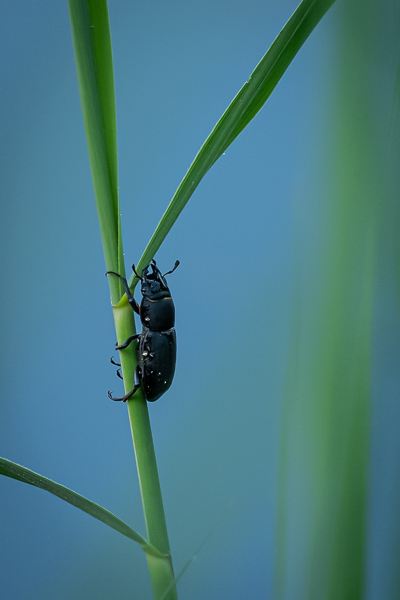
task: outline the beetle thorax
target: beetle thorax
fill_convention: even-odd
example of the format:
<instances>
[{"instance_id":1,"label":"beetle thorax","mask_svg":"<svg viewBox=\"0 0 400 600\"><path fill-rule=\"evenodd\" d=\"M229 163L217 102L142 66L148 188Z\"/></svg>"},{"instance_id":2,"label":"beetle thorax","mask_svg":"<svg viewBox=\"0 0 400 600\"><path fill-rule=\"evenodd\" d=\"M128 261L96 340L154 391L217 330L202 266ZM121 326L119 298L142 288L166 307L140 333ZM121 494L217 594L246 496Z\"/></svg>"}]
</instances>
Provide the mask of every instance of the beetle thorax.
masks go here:
<instances>
[{"instance_id":1,"label":"beetle thorax","mask_svg":"<svg viewBox=\"0 0 400 600\"><path fill-rule=\"evenodd\" d=\"M156 331L168 330L174 327L175 321L175 308L171 296L163 294L157 298L145 296L142 300L140 310L140 317L143 325L151 330Z\"/></svg>"}]
</instances>

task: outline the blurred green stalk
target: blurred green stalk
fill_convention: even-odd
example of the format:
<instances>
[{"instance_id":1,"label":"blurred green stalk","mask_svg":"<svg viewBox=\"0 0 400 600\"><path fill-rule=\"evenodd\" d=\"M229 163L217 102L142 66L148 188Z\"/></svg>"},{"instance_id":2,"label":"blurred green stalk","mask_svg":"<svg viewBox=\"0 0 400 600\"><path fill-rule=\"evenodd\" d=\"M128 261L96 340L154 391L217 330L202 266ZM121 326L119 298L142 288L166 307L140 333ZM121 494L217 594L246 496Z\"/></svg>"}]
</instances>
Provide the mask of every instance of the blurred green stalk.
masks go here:
<instances>
[{"instance_id":1,"label":"blurred green stalk","mask_svg":"<svg viewBox=\"0 0 400 600\"><path fill-rule=\"evenodd\" d=\"M275 586L274 600L360 600L364 597L366 552L366 526L370 441L372 316L377 242L380 226L381 205L379 159L373 134L370 100L372 91L368 77L368 68L371 21L371 5L369 1L351 0L341 7L338 57L336 93L326 111L327 135L332 137L332 143L326 166L312 164L315 173L323 173L323 187L319 183L318 200L311 206L304 204L298 218L303 231L303 253L297 264L297 285L294 299L293 332L283 416L279 476ZM307 233L307 217L310 213L320 229ZM311 274L307 272L307 263L318 266Z\"/></svg>"}]
</instances>

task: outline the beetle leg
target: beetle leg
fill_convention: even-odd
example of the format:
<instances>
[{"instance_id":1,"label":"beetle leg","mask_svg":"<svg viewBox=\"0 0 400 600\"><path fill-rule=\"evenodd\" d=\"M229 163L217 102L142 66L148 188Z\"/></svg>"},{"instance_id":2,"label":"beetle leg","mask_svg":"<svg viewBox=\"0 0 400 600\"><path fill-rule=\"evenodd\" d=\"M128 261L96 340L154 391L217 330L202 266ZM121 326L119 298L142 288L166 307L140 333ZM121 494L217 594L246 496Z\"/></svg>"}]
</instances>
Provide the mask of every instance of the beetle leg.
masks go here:
<instances>
[{"instance_id":1,"label":"beetle leg","mask_svg":"<svg viewBox=\"0 0 400 600\"><path fill-rule=\"evenodd\" d=\"M128 301L133 310L136 314L140 315L140 309L139 305L136 301L132 295L130 298L128 296Z\"/></svg>"},{"instance_id":2,"label":"beetle leg","mask_svg":"<svg viewBox=\"0 0 400 600\"><path fill-rule=\"evenodd\" d=\"M138 314L140 314L139 306L134 297L132 294L127 281L126 278L113 271L107 271L105 275L112 274L118 277L121 281L123 285L123 287L128 299L128 301L133 310Z\"/></svg>"},{"instance_id":3,"label":"beetle leg","mask_svg":"<svg viewBox=\"0 0 400 600\"><path fill-rule=\"evenodd\" d=\"M120 350L125 348L129 346L132 341L139 338L141 334L137 334L132 336L131 336L121 344L120 345L116 344L115 347L116 350Z\"/></svg>"},{"instance_id":4,"label":"beetle leg","mask_svg":"<svg viewBox=\"0 0 400 600\"><path fill-rule=\"evenodd\" d=\"M111 400L116 401L121 401L126 402L140 387L140 369L138 365L137 367L134 376L134 388L129 392L122 397L118 398L114 397L112 394L112 392L108 391L108 396Z\"/></svg>"},{"instance_id":5,"label":"beetle leg","mask_svg":"<svg viewBox=\"0 0 400 600\"><path fill-rule=\"evenodd\" d=\"M118 377L122 380L123 380L123 376L121 374L121 370L119 369L117 369L116 373Z\"/></svg>"},{"instance_id":6,"label":"beetle leg","mask_svg":"<svg viewBox=\"0 0 400 600\"><path fill-rule=\"evenodd\" d=\"M122 397L120 397L118 398L113 396L111 391L108 391L108 396L111 400L115 401L119 401L126 402L137 390L140 386L140 384L138 384L129 392Z\"/></svg>"},{"instance_id":7,"label":"beetle leg","mask_svg":"<svg viewBox=\"0 0 400 600\"><path fill-rule=\"evenodd\" d=\"M116 363L113 359L113 355L110 359L110 362L114 365L120 367L121 365L120 363Z\"/></svg>"},{"instance_id":8,"label":"beetle leg","mask_svg":"<svg viewBox=\"0 0 400 600\"><path fill-rule=\"evenodd\" d=\"M134 375L134 383L135 387L139 387L140 386L141 376L141 371L139 365L137 365Z\"/></svg>"}]
</instances>

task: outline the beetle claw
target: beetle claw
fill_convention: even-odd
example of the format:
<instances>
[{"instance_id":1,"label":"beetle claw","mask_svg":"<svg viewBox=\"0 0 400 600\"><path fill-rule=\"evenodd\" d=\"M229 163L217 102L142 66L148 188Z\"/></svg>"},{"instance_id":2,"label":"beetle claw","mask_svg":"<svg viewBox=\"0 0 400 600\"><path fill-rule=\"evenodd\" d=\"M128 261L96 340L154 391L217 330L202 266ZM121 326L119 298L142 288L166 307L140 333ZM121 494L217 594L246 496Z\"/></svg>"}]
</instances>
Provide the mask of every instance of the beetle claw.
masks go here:
<instances>
[{"instance_id":1,"label":"beetle claw","mask_svg":"<svg viewBox=\"0 0 400 600\"><path fill-rule=\"evenodd\" d=\"M111 400L116 401L120 401L125 402L137 391L138 387L141 387L138 385L136 386L129 392L122 397L117 398L113 396L111 391L108 391L108 396Z\"/></svg>"}]
</instances>

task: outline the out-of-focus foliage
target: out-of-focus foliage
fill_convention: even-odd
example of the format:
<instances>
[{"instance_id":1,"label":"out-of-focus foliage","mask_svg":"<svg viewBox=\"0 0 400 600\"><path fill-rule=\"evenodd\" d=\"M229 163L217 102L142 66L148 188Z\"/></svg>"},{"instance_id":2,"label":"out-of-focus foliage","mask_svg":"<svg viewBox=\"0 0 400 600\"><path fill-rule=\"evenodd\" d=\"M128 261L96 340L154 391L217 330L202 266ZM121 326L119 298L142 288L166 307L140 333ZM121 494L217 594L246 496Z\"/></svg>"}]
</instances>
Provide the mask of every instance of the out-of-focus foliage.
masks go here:
<instances>
[{"instance_id":1,"label":"out-of-focus foliage","mask_svg":"<svg viewBox=\"0 0 400 600\"><path fill-rule=\"evenodd\" d=\"M397 134L386 110L391 101L396 102L393 85L396 73L391 56L382 52L383 20L392 8L389 4L352 0L341 7L332 95L324 108L326 139L322 155L315 164L316 171L323 170L312 198L302 199L297 206L298 228L298 255L294 288L291 345L283 413L279 476L276 577L274 599L357 600L366 597L370 577L368 570L368 509L370 505L371 453L372 436L371 407L373 384L373 308L382 243L384 216L391 203L389 191L397 190L397 205L400 197L398 170L386 150L382 155L381 143ZM311 231L307 223L311 213L320 215L319 226ZM394 114L398 125L398 104ZM384 94L378 86L384 84ZM387 158L391 167L384 166ZM310 236L305 244L306 231ZM323 211L316 205L323 203Z\"/></svg>"}]
</instances>

